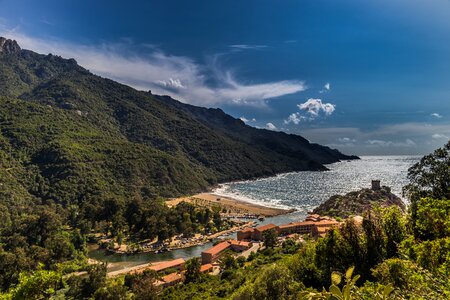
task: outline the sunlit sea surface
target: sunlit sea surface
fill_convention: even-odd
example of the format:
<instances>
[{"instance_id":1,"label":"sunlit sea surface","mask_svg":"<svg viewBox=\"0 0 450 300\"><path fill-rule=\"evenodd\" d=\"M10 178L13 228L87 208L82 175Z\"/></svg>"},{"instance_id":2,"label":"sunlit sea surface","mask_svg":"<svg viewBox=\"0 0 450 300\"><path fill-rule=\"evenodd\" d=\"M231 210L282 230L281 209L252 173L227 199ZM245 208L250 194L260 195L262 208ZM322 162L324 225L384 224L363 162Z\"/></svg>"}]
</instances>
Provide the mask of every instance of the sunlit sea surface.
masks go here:
<instances>
[{"instance_id":1,"label":"sunlit sea surface","mask_svg":"<svg viewBox=\"0 0 450 300\"><path fill-rule=\"evenodd\" d=\"M381 184L391 187L393 193L401 197L402 187L408 183L407 176L407 169L420 160L420 156L363 156L360 160L344 161L328 165L329 171L319 172L308 171L288 173L272 177L256 180L235 182L221 185L213 192L218 195L232 197L237 199L273 207L294 208L305 214L310 211L333 195L338 194L343 194L366 187L370 187L372 178L381 180Z\"/></svg>"}]
</instances>

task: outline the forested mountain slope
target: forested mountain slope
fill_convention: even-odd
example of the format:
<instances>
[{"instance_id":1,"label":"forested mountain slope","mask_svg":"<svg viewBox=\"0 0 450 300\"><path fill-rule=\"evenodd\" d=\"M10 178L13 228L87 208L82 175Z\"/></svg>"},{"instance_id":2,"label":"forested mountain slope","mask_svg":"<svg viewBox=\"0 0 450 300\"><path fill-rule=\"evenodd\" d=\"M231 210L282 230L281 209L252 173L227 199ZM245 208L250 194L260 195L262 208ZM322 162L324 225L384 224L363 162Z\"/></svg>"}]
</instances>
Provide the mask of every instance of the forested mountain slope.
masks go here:
<instances>
[{"instance_id":1,"label":"forested mountain slope","mask_svg":"<svg viewBox=\"0 0 450 300\"><path fill-rule=\"evenodd\" d=\"M299 136L253 128L217 109L208 109L187 105L167 97L152 95L95 75L80 66L72 59L66 59L53 55L42 55L20 48L15 41L0 39L0 118L2 149L6 156L31 176L17 179L26 190L36 197L52 199L59 203L64 203L102 197L106 195L116 197L171 196L198 191L218 182L272 175L281 172L301 170L325 170L323 164L351 158L329 148L311 143Z\"/></svg>"}]
</instances>

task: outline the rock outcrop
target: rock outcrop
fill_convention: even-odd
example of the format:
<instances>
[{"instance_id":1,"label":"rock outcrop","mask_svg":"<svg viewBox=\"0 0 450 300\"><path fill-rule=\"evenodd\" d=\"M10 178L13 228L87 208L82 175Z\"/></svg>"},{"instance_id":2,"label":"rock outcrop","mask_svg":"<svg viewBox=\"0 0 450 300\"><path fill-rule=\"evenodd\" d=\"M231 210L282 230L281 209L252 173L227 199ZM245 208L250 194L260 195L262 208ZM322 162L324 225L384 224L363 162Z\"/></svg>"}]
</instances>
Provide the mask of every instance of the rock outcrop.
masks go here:
<instances>
[{"instance_id":1,"label":"rock outcrop","mask_svg":"<svg viewBox=\"0 0 450 300\"><path fill-rule=\"evenodd\" d=\"M21 49L17 42L14 40L8 39L1 37L0 38L0 53L11 54L17 53L20 52Z\"/></svg>"},{"instance_id":2,"label":"rock outcrop","mask_svg":"<svg viewBox=\"0 0 450 300\"><path fill-rule=\"evenodd\" d=\"M352 215L361 215L366 211L371 209L375 206L385 207L395 205L399 207L404 212L406 208L404 203L399 197L392 193L390 188L386 186L383 186L378 189L371 189L365 188L358 191L351 192L344 195L336 195L332 196L313 211L313 213L323 215L346 218Z\"/></svg>"}]
</instances>

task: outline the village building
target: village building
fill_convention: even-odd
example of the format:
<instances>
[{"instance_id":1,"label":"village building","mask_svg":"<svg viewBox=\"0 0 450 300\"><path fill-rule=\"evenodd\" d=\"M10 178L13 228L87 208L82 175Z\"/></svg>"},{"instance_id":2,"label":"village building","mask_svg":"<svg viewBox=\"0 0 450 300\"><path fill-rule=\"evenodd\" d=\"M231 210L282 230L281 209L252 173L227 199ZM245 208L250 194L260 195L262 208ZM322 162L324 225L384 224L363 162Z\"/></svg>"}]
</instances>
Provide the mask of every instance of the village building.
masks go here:
<instances>
[{"instance_id":1,"label":"village building","mask_svg":"<svg viewBox=\"0 0 450 300\"><path fill-rule=\"evenodd\" d=\"M309 221L305 221L301 222L293 222L288 224L280 225L278 231L279 235L287 235L295 233L302 234L309 234L314 235L315 232L317 228L316 227L315 222Z\"/></svg>"},{"instance_id":2,"label":"village building","mask_svg":"<svg viewBox=\"0 0 450 300\"><path fill-rule=\"evenodd\" d=\"M237 238L239 241L262 240L263 238L263 233L268 230L275 229L278 234L284 236L294 234L309 234L314 237L324 236L330 229L338 226L340 224L335 219L325 216L321 216L317 214L311 214L306 217L305 221L297 222L293 222L277 226L273 224L269 224L258 227L254 229L252 228L247 228L242 230L237 233Z\"/></svg>"},{"instance_id":3,"label":"village building","mask_svg":"<svg viewBox=\"0 0 450 300\"><path fill-rule=\"evenodd\" d=\"M264 232L268 231L274 229L272 230L278 231L278 226L275 226L277 225L270 223L272 224L268 224L260 226L255 228L252 234L252 240L260 241L263 240L263 236Z\"/></svg>"},{"instance_id":4,"label":"village building","mask_svg":"<svg viewBox=\"0 0 450 300\"><path fill-rule=\"evenodd\" d=\"M179 273L176 272L172 273L162 277L161 280L156 283L156 285L162 285L164 288L176 285L183 282L184 281L184 277L182 273Z\"/></svg>"},{"instance_id":5,"label":"village building","mask_svg":"<svg viewBox=\"0 0 450 300\"><path fill-rule=\"evenodd\" d=\"M229 249L236 252L240 252L244 251L248 249L252 246L252 243L240 241L232 240L228 240L222 242L207 250L202 252L201 255L202 263L203 265L210 264L218 260L218 259L225 251Z\"/></svg>"},{"instance_id":6,"label":"village building","mask_svg":"<svg viewBox=\"0 0 450 300\"><path fill-rule=\"evenodd\" d=\"M249 249L252 245L252 243L250 242L233 240L229 240L230 246L233 251L237 252L241 252Z\"/></svg>"},{"instance_id":7,"label":"village building","mask_svg":"<svg viewBox=\"0 0 450 300\"><path fill-rule=\"evenodd\" d=\"M209 273L213 271L213 265L211 264L203 264L205 265L201 265L200 269L200 273Z\"/></svg>"},{"instance_id":8,"label":"village building","mask_svg":"<svg viewBox=\"0 0 450 300\"><path fill-rule=\"evenodd\" d=\"M183 270L185 262L186 261L182 258L178 258L180 259L177 259L160 263L153 265L145 269L150 270L152 270L158 272L164 271L170 269L172 269Z\"/></svg>"},{"instance_id":9,"label":"village building","mask_svg":"<svg viewBox=\"0 0 450 300\"><path fill-rule=\"evenodd\" d=\"M237 240L240 241L248 241L252 240L252 236L254 231L254 228L248 227L244 229L237 232Z\"/></svg>"}]
</instances>

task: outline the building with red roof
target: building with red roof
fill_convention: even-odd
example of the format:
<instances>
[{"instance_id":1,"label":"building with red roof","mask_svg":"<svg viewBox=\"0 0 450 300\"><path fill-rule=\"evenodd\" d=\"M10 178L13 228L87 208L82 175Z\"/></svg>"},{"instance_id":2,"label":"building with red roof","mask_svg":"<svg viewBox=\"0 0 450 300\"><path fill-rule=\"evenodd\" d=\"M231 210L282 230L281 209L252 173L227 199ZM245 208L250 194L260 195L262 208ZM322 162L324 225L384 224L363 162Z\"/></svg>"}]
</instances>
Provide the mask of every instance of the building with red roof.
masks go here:
<instances>
[{"instance_id":1,"label":"building with red roof","mask_svg":"<svg viewBox=\"0 0 450 300\"><path fill-rule=\"evenodd\" d=\"M244 229L237 232L237 240L240 241L250 240L252 239L252 235L254 231L254 229L250 227L248 227Z\"/></svg>"},{"instance_id":2,"label":"building with red roof","mask_svg":"<svg viewBox=\"0 0 450 300\"><path fill-rule=\"evenodd\" d=\"M232 240L228 240L220 243L207 250L206 250L201 253L202 263L204 265L208 264L212 264L214 262L228 249L238 252L244 251L248 249L252 246L252 243L240 241Z\"/></svg>"},{"instance_id":3,"label":"building with red roof","mask_svg":"<svg viewBox=\"0 0 450 300\"><path fill-rule=\"evenodd\" d=\"M213 265L211 264L203 264L205 265L201 265L200 270L201 273L208 273L212 271L213 269Z\"/></svg>"},{"instance_id":4,"label":"building with red roof","mask_svg":"<svg viewBox=\"0 0 450 300\"><path fill-rule=\"evenodd\" d=\"M184 267L185 260L182 258L178 258L180 259L170 260L172 261L167 261L153 265L146 269L151 270L158 272L166 270L172 268L177 268L178 270L182 270Z\"/></svg>"},{"instance_id":5,"label":"building with red roof","mask_svg":"<svg viewBox=\"0 0 450 300\"><path fill-rule=\"evenodd\" d=\"M256 240L258 241L263 240L263 233L269 230L273 230L278 231L278 226L274 224L270 223L272 224L268 224L260 226L255 228L252 234L252 240Z\"/></svg>"},{"instance_id":6,"label":"building with red roof","mask_svg":"<svg viewBox=\"0 0 450 300\"><path fill-rule=\"evenodd\" d=\"M184 281L184 277L182 273L179 273L176 272L169 274L161 278L162 284L163 287L167 287L176 285L183 282Z\"/></svg>"}]
</instances>

